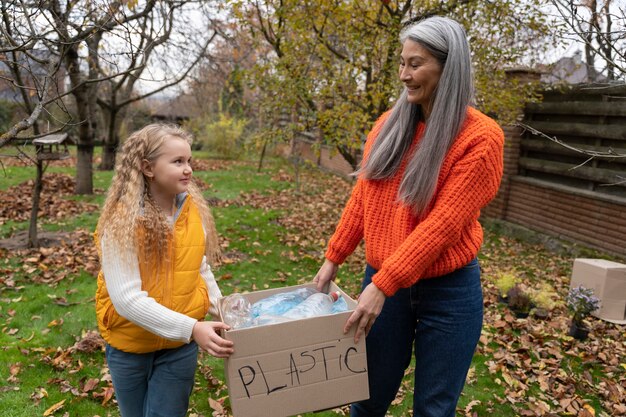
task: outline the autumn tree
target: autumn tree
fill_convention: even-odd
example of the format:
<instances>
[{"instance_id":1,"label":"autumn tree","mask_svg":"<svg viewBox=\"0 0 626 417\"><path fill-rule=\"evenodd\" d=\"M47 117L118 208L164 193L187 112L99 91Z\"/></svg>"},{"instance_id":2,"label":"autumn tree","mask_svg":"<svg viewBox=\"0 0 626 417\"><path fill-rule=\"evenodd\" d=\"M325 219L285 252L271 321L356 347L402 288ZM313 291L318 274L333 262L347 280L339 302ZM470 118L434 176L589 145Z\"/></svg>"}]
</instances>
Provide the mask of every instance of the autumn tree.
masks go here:
<instances>
[{"instance_id":1,"label":"autumn tree","mask_svg":"<svg viewBox=\"0 0 626 417\"><path fill-rule=\"evenodd\" d=\"M477 70L478 104L483 111L494 114L502 121L513 120L525 101L533 97L533 91L519 85L510 85L505 72L508 66L519 65L524 57L540 48L548 30L544 15L539 9L539 0L520 4L516 1L487 2L475 0L431 1L383 1L377 0L338 2L327 1L258 0L232 2L237 18L256 42L271 46L273 53L258 62L251 76L269 120L283 120L282 136L287 137L307 131L317 131L315 141L333 146L355 167L358 162L358 152L365 134L377 117L391 106L401 87L397 77L397 64L400 47L398 37L404 23L435 15L448 15L461 21L467 29Z\"/></svg>"}]
</instances>

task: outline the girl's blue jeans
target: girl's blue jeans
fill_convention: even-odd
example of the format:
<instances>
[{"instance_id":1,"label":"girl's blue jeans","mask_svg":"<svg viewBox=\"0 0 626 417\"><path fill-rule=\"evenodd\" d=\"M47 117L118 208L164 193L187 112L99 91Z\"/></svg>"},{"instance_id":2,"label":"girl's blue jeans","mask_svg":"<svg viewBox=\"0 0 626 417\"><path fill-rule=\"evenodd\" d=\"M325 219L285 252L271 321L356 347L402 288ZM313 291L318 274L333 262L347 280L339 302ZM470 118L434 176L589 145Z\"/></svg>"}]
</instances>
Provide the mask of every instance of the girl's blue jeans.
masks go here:
<instances>
[{"instance_id":1,"label":"girl's blue jeans","mask_svg":"<svg viewBox=\"0 0 626 417\"><path fill-rule=\"evenodd\" d=\"M464 384L481 331L483 315L483 300L478 261L475 259L465 266L447 275L421 280L409 288L401 289L391 297L387 298L381 312L366 338L370 399L352 405L350 417L384 417L399 388L405 371L410 364L413 348L415 356L413 407L413 417L454 417L456 405ZM369 284L376 270L368 265L365 272L363 288Z\"/></svg>"},{"instance_id":2,"label":"girl's blue jeans","mask_svg":"<svg viewBox=\"0 0 626 417\"><path fill-rule=\"evenodd\" d=\"M194 383L194 377L197 364L198 347L195 341L175 349L166 349L144 354L126 353L107 344L106 349L106 357L120 411L122 417L182 417L186 415L189 403L189 399Z\"/></svg>"}]
</instances>

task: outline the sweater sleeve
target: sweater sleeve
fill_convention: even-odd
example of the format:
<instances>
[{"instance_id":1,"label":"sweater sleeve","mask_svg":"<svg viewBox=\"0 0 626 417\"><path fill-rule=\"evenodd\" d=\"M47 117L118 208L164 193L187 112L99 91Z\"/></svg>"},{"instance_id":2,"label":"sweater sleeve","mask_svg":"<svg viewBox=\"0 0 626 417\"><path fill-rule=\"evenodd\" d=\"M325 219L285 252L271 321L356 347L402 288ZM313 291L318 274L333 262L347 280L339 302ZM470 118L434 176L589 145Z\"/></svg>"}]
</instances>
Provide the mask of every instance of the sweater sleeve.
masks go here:
<instances>
[{"instance_id":1,"label":"sweater sleeve","mask_svg":"<svg viewBox=\"0 0 626 417\"><path fill-rule=\"evenodd\" d=\"M431 210L392 255L385 260L373 279L376 286L389 296L393 295L398 289L412 286L447 248L459 241L463 230L478 216L479 210L487 204L497 193L502 175L503 167L502 137L488 137L479 145L470 150L461 160L457 162L441 187Z\"/></svg>"},{"instance_id":2,"label":"sweater sleeve","mask_svg":"<svg viewBox=\"0 0 626 417\"><path fill-rule=\"evenodd\" d=\"M325 255L327 259L337 264L343 263L348 256L352 253L363 238L363 200L362 196L363 188L362 180L359 179L352 192L351 196L346 205L343 212L335 232L329 242L327 251Z\"/></svg>"},{"instance_id":3,"label":"sweater sleeve","mask_svg":"<svg viewBox=\"0 0 626 417\"><path fill-rule=\"evenodd\" d=\"M203 257L200 269L200 273L207 287L209 295L210 304L209 313L214 317L218 317L217 300L222 297L222 295L210 266L206 261L206 257L207 256Z\"/></svg>"},{"instance_id":4,"label":"sweater sleeve","mask_svg":"<svg viewBox=\"0 0 626 417\"><path fill-rule=\"evenodd\" d=\"M142 284L137 257L123 253L112 245L106 245L103 237L101 246L102 250L102 268L108 292L112 302L118 314L139 326L166 339L188 343L191 338L193 328L197 320L167 308L160 304L145 291L141 289Z\"/></svg>"}]
</instances>

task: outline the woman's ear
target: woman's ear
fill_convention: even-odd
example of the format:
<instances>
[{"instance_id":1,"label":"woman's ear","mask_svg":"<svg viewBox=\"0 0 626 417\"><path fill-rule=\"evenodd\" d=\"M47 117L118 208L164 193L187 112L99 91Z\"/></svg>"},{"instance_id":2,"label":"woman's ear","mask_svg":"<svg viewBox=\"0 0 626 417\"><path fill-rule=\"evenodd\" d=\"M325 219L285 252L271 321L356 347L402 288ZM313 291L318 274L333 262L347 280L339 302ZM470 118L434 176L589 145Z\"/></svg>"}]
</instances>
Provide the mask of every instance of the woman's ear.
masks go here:
<instances>
[{"instance_id":1,"label":"woman's ear","mask_svg":"<svg viewBox=\"0 0 626 417\"><path fill-rule=\"evenodd\" d=\"M154 176L152 164L147 160L143 159L141 163L141 170L144 175L148 178L152 179Z\"/></svg>"}]
</instances>

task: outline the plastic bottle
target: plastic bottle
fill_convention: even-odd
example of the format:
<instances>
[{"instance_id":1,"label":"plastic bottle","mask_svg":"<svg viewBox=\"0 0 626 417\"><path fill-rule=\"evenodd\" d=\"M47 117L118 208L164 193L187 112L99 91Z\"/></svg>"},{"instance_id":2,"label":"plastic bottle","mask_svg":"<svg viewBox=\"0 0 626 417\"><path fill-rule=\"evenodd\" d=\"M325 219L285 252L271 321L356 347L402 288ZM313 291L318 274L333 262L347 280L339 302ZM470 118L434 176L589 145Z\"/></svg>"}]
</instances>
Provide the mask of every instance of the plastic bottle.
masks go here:
<instances>
[{"instance_id":1,"label":"plastic bottle","mask_svg":"<svg viewBox=\"0 0 626 417\"><path fill-rule=\"evenodd\" d=\"M270 315L262 315L252 319L250 326L251 327L267 325L281 323L293 320L282 316Z\"/></svg>"},{"instance_id":2,"label":"plastic bottle","mask_svg":"<svg viewBox=\"0 0 626 417\"><path fill-rule=\"evenodd\" d=\"M340 293L337 291L328 294L322 293L316 293L311 295L295 307L283 314L283 317L294 319L299 319L323 315L330 314L332 311L334 303L339 299Z\"/></svg>"},{"instance_id":3,"label":"plastic bottle","mask_svg":"<svg viewBox=\"0 0 626 417\"><path fill-rule=\"evenodd\" d=\"M276 294L262 299L253 304L251 308L251 316L254 318L267 315L272 316L281 316L286 312L299 304L313 294L318 292L314 288L306 287L290 291Z\"/></svg>"},{"instance_id":4,"label":"plastic bottle","mask_svg":"<svg viewBox=\"0 0 626 417\"><path fill-rule=\"evenodd\" d=\"M222 309L224 322L229 325L234 329L246 327L251 325L250 305L249 301L240 294L235 293L226 297L222 303Z\"/></svg>"}]
</instances>

